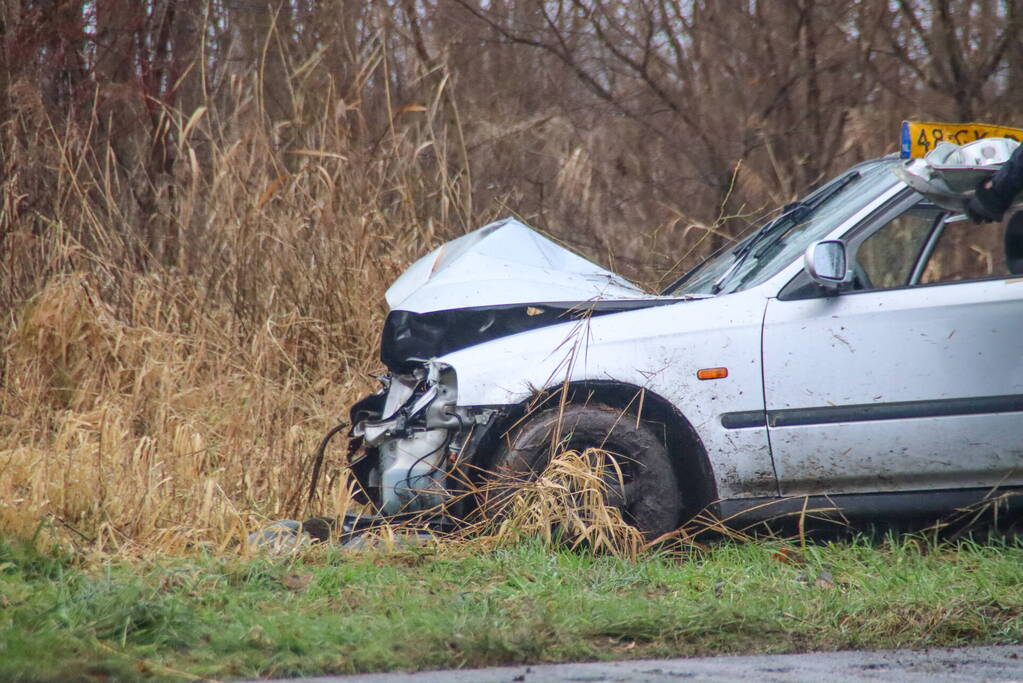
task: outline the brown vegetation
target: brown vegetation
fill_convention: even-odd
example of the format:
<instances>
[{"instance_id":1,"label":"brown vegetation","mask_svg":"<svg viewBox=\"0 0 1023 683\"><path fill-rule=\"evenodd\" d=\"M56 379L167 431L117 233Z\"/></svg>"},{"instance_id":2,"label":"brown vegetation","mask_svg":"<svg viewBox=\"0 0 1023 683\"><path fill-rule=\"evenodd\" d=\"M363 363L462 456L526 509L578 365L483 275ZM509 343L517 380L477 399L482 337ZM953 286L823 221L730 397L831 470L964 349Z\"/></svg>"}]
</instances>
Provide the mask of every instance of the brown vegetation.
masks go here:
<instances>
[{"instance_id":1,"label":"brown vegetation","mask_svg":"<svg viewBox=\"0 0 1023 683\"><path fill-rule=\"evenodd\" d=\"M1020 124L1023 64L1019 0L977 3L960 0L733 2L649 0L394 0L371 2L116 0L0 0L0 454L0 534L28 534L44 523L78 544L100 548L230 543L260 519L302 515L310 451L356 396L370 388L385 287L411 260L443 240L510 212L653 288L745 230L770 207L787 201L855 160L893 150L901 118L978 119ZM336 452L331 458L322 513L346 504Z\"/></svg>"}]
</instances>

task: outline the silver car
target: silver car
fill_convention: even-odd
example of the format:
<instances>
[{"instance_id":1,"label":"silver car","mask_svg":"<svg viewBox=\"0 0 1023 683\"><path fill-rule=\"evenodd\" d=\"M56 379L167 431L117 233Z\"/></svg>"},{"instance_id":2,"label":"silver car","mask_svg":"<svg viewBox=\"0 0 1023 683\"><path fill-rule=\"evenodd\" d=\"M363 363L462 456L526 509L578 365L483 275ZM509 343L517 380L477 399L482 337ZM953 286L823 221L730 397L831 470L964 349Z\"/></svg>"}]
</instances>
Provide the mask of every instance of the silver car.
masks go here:
<instances>
[{"instance_id":1,"label":"silver car","mask_svg":"<svg viewBox=\"0 0 1023 683\"><path fill-rule=\"evenodd\" d=\"M466 477L529 475L543 468L555 444L567 448L603 447L616 458L623 474L614 500L628 520L651 537L667 531L708 506L722 517L779 512L767 503L808 496L791 505L836 505L849 517L935 516L1023 485L1023 213L1003 224L976 224L926 198L904 182L906 163L892 156L855 166L801 200L786 206L758 230L706 261L656 296L554 243L512 218L455 239L416 262L391 286L380 357L389 370L380 391L352 407L352 469L367 495L386 516L448 504L446 514L463 514L467 502L452 495Z\"/></svg>"}]
</instances>

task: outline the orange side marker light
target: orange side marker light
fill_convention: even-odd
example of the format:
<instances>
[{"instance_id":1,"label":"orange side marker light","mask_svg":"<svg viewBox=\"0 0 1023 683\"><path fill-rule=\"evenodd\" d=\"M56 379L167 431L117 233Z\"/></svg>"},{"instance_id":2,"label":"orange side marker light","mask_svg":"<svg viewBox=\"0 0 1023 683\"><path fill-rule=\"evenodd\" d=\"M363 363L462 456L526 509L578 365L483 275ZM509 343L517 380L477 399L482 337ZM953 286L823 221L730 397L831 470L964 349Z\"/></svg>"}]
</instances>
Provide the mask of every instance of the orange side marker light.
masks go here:
<instances>
[{"instance_id":1,"label":"orange side marker light","mask_svg":"<svg viewBox=\"0 0 1023 683\"><path fill-rule=\"evenodd\" d=\"M724 367L719 367L717 368L707 368L698 370L697 374L697 378L701 380L709 380L726 378L728 375L728 369Z\"/></svg>"}]
</instances>

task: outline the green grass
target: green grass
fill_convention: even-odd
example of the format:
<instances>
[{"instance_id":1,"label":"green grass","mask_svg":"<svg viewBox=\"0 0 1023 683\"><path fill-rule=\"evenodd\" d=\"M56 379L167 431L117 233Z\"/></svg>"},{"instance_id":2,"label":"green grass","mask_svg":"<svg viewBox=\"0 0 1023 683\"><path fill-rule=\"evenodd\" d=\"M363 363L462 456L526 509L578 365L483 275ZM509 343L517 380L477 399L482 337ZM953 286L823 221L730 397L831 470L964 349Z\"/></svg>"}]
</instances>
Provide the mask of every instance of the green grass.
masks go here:
<instances>
[{"instance_id":1,"label":"green grass","mask_svg":"<svg viewBox=\"0 0 1023 683\"><path fill-rule=\"evenodd\" d=\"M777 543L725 544L691 557L652 556L636 562L569 552L553 552L536 544L491 551L413 549L393 553L323 550L302 558L201 558L79 566L72 557L51 557L14 542L0 543L0 680L80 680L206 677L221 679L611 658L888 647L914 647L1019 642L1023 634L1023 545L1003 542L933 545L913 538L799 547Z\"/></svg>"}]
</instances>

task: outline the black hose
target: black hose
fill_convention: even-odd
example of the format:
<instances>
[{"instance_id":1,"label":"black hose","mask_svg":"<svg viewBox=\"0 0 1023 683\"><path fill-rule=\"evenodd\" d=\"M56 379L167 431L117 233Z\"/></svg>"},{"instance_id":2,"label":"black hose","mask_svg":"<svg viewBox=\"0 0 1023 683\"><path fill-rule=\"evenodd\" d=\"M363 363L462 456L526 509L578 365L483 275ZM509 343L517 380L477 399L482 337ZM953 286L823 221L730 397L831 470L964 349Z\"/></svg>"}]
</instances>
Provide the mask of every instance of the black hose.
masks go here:
<instances>
[{"instance_id":1,"label":"black hose","mask_svg":"<svg viewBox=\"0 0 1023 683\"><path fill-rule=\"evenodd\" d=\"M321 442L314 457L314 464L309 491L309 506L313 503L316 487L320 476L322 463L324 458L326 448L330 440L339 432L347 426L347 423L342 422L329 431L325 436Z\"/></svg>"}]
</instances>

